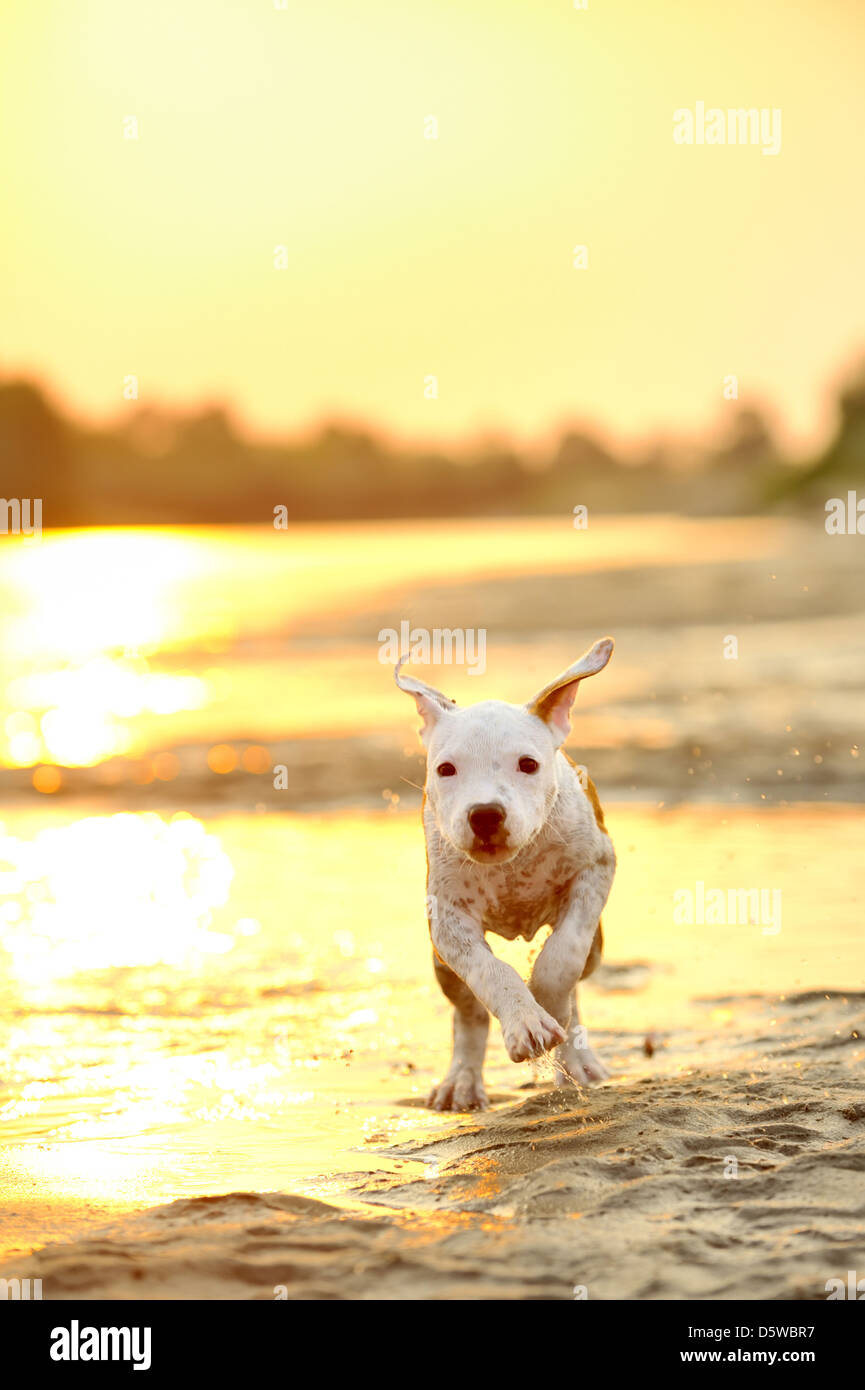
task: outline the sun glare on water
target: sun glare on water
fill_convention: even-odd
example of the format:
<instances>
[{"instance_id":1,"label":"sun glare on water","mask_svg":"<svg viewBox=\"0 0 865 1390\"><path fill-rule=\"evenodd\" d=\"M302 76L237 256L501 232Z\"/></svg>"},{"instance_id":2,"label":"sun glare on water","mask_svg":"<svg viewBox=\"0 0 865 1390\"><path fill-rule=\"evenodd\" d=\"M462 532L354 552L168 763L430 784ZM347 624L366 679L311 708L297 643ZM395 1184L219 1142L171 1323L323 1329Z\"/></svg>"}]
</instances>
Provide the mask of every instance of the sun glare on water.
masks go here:
<instances>
[{"instance_id":1,"label":"sun glare on water","mask_svg":"<svg viewBox=\"0 0 865 1390\"><path fill-rule=\"evenodd\" d=\"M49 999L55 983L82 972L162 965L189 965L202 955L226 953L233 945L232 935L210 930L210 913L226 903L234 869L219 840L194 818L182 812L168 821L153 813L85 817L66 825L43 828L31 839L16 838L0 823L0 952L9 956L9 973L18 991L30 1001Z\"/></svg>"},{"instance_id":2,"label":"sun glare on water","mask_svg":"<svg viewBox=\"0 0 865 1390\"><path fill-rule=\"evenodd\" d=\"M5 550L0 580L3 597L3 717L0 726L0 759L6 766L27 768L46 763L72 767L90 766L106 758L136 751L136 719L142 715L160 715L201 708L207 701L207 683L192 674L151 670L153 655L189 637L190 614L178 597L184 586L193 583L201 566L201 548L182 532L129 530L91 531L45 536L39 545L19 544ZM196 612L196 635L219 636L222 624L218 608L209 623Z\"/></svg>"}]
</instances>

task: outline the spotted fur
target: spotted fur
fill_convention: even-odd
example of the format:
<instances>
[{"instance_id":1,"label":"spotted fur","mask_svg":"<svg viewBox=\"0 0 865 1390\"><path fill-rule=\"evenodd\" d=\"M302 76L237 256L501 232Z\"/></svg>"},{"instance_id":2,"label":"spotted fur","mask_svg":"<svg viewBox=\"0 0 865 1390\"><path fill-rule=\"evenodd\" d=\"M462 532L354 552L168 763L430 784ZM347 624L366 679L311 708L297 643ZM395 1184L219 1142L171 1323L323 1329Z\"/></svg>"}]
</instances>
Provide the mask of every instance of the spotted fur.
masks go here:
<instances>
[{"instance_id":1,"label":"spotted fur","mask_svg":"<svg viewBox=\"0 0 865 1390\"><path fill-rule=\"evenodd\" d=\"M612 653L613 640L605 637L523 707L492 700L462 710L437 690L396 670L397 684L414 698L424 723L421 734L428 756L423 815L427 851L429 920L437 977L454 1007L454 1054L449 1072L429 1097L434 1108L478 1108L487 1103L481 1074L490 1012L499 1020L508 1054L519 1062L555 1046L558 1081L585 1084L608 1074L589 1047L577 1012L576 983L595 969L602 952L601 912L612 885L616 859L594 783L561 750L579 681L602 670ZM528 985L490 950L486 934L530 940L547 925L552 929L536 960Z\"/></svg>"}]
</instances>

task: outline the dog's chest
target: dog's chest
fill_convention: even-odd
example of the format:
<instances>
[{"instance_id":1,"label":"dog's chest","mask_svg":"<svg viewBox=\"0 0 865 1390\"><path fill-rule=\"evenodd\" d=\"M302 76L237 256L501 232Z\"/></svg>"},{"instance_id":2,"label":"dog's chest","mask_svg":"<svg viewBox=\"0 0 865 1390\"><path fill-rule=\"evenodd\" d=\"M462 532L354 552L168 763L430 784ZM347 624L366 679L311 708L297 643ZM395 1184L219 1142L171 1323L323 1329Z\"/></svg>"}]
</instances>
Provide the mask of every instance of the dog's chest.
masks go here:
<instances>
[{"instance_id":1,"label":"dog's chest","mask_svg":"<svg viewBox=\"0 0 865 1390\"><path fill-rule=\"evenodd\" d=\"M511 940L521 937L528 941L546 924L555 922L559 914L559 907L564 895L564 889L557 895L527 896L521 899L510 899L492 904L484 914L482 920L483 930Z\"/></svg>"},{"instance_id":2,"label":"dog's chest","mask_svg":"<svg viewBox=\"0 0 865 1390\"><path fill-rule=\"evenodd\" d=\"M520 937L530 941L545 924L556 922L566 899L575 869L570 857L558 847L540 855L530 864L520 865L518 861L487 872L483 881L475 885L478 896L481 922L484 930L511 940Z\"/></svg>"}]
</instances>

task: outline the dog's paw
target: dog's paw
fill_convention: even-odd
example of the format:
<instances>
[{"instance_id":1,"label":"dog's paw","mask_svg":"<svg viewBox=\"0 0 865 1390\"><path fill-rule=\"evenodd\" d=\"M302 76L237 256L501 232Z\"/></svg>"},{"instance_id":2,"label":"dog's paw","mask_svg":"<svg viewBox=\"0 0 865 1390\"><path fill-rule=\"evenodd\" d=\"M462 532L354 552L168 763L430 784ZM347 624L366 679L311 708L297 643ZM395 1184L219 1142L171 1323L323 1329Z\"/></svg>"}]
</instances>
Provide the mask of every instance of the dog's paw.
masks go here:
<instances>
[{"instance_id":1,"label":"dog's paw","mask_svg":"<svg viewBox=\"0 0 865 1390\"><path fill-rule=\"evenodd\" d=\"M427 1102L428 1107L438 1111L464 1111L481 1110L487 1107L487 1097L480 1072L470 1067L462 1067L452 1075L450 1074L430 1092Z\"/></svg>"},{"instance_id":2,"label":"dog's paw","mask_svg":"<svg viewBox=\"0 0 865 1390\"><path fill-rule=\"evenodd\" d=\"M575 1085L582 1087L598 1083L610 1077L610 1072L590 1047L580 1048L566 1047L558 1050L556 1057L556 1084L560 1086Z\"/></svg>"},{"instance_id":3,"label":"dog's paw","mask_svg":"<svg viewBox=\"0 0 865 1390\"><path fill-rule=\"evenodd\" d=\"M564 1030L553 1017L536 1004L516 1013L502 1021L502 1030L505 1046L512 1061L521 1062L537 1056L565 1040Z\"/></svg>"}]
</instances>

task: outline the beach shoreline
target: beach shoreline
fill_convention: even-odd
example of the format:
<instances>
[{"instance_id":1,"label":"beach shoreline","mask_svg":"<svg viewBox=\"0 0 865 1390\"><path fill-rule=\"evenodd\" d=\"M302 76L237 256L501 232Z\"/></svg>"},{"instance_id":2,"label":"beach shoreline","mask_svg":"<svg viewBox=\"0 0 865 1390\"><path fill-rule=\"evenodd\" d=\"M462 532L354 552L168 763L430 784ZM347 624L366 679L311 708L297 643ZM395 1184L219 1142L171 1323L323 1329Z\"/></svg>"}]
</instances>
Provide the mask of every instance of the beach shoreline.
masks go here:
<instances>
[{"instance_id":1,"label":"beach shoreline","mask_svg":"<svg viewBox=\"0 0 865 1390\"><path fill-rule=\"evenodd\" d=\"M178 823L210 864L227 855L235 871L229 900L211 912L207 932L223 943L169 1005L159 1002L178 969L131 958L116 966L110 901L103 934L81 941L90 961L107 952L102 970L27 984L28 955L21 957L23 992L7 1023L2 1180L7 1197L0 1227L0 1278L42 1278L44 1298L567 1298L585 1284L590 1298L822 1298L822 1282L865 1263L865 1041L856 859L862 817L851 807L641 806L612 802L607 815L619 854L619 872L605 919L606 961L583 991L583 1018L614 1079L584 1094L552 1091L545 1070L512 1066L493 1027L486 1074L493 1105L485 1115L436 1115L424 1109L425 1092L447 1064L449 1011L432 978L423 913L423 845L414 811L228 816L197 824L188 817L117 818L134 851L164 842ZM675 920L675 893L697 893L700 885L782 893L780 922ZM346 884L333 876L333 843L353 849L346 871L355 885L354 914L345 919ZM57 805L48 846L81 832L76 814ZM525 974L533 946L495 944ZM26 815L16 825L22 847L32 844ZM318 885L298 915L299 885ZM24 949L10 927L5 949ZM238 920L259 930L230 935Z\"/></svg>"},{"instance_id":2,"label":"beach shoreline","mask_svg":"<svg viewBox=\"0 0 865 1390\"><path fill-rule=\"evenodd\" d=\"M41 1278L44 1299L364 1299L431 1300L694 1299L813 1300L826 1298L827 1281L862 1266L865 1255L865 1102L861 1097L861 1037L865 1035L865 997L812 992L781 1005L786 1024L758 1040L772 1051L759 1067L703 1068L573 1094L543 1087L520 1100L387 1150L382 1157L409 1160L408 1171L372 1169L343 1179L344 1192L325 1201L296 1192L236 1192L195 1197L116 1217L28 1256L4 1260L0 1275ZM752 1015L768 1014L762 1001L751 1001ZM810 1029L807 1043L793 1035Z\"/></svg>"}]
</instances>

